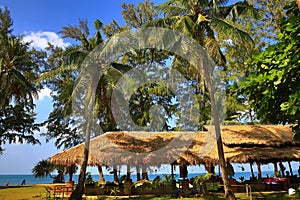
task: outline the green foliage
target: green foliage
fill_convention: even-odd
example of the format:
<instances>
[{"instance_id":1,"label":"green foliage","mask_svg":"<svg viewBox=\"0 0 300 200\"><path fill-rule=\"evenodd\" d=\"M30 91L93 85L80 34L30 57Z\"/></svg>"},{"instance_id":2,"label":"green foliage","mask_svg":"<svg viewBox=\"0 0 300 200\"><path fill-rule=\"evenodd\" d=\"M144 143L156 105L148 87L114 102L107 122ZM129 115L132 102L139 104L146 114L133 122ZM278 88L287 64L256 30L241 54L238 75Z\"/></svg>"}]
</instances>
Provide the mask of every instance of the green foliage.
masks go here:
<instances>
[{"instance_id":1,"label":"green foliage","mask_svg":"<svg viewBox=\"0 0 300 200\"><path fill-rule=\"evenodd\" d=\"M206 184L208 180L209 180L212 175L211 173L208 173L203 176L200 175L195 177L192 183L194 187L200 189L203 194L206 194L207 192L207 186Z\"/></svg>"},{"instance_id":2,"label":"green foliage","mask_svg":"<svg viewBox=\"0 0 300 200\"><path fill-rule=\"evenodd\" d=\"M114 195L115 199L117 194L118 195L120 193L120 189L118 187L114 187L112 190L111 188L110 195Z\"/></svg>"},{"instance_id":3,"label":"green foliage","mask_svg":"<svg viewBox=\"0 0 300 200\"><path fill-rule=\"evenodd\" d=\"M22 143L26 142L32 144L39 144L40 142L34 136L34 132L39 130L38 124L35 124L35 116L34 109L35 105L33 100L37 97L38 90L41 89L35 82L40 72L40 65L42 64L44 53L29 48L29 43L23 43L21 37L13 36L12 31L12 27L13 23L8 9L6 7L3 11L0 7L0 47L1 45L0 54L0 154L3 150L1 145L8 143Z\"/></svg>"},{"instance_id":4,"label":"green foliage","mask_svg":"<svg viewBox=\"0 0 300 200\"><path fill-rule=\"evenodd\" d=\"M32 174L37 178L41 178L43 177L50 176L51 178L55 178L55 177L51 175L57 168L61 168L61 166L57 166L49 161L48 159L44 159L46 160L42 160L37 163L32 170Z\"/></svg>"},{"instance_id":5,"label":"green foliage","mask_svg":"<svg viewBox=\"0 0 300 200\"><path fill-rule=\"evenodd\" d=\"M249 95L250 104L254 109L260 121L266 123L278 124L279 123L298 124L295 129L299 131L300 107L300 87L299 72L300 66L299 57L299 53L300 37L299 39L300 28L299 21L300 17L298 9L294 1L290 6L286 7L288 16L288 18L282 20L282 29L280 33L278 33L278 42L275 44L270 46L263 52L254 56L252 61L247 62L247 66L254 69L251 74L241 85L241 89L245 94Z\"/></svg>"}]
</instances>

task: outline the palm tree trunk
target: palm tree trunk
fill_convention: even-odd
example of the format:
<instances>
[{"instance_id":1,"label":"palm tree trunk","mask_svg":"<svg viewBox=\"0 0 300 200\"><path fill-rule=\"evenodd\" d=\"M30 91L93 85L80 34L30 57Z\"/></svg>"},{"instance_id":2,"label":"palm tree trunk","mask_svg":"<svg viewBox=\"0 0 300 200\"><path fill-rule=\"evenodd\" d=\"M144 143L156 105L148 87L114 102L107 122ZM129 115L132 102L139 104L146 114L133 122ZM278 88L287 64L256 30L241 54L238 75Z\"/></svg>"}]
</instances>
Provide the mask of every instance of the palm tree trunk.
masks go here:
<instances>
[{"instance_id":1,"label":"palm tree trunk","mask_svg":"<svg viewBox=\"0 0 300 200\"><path fill-rule=\"evenodd\" d=\"M77 165L73 164L72 165L68 167L69 181L72 181L73 179L73 174L77 173L76 172L76 166Z\"/></svg>"},{"instance_id":2,"label":"palm tree trunk","mask_svg":"<svg viewBox=\"0 0 300 200\"><path fill-rule=\"evenodd\" d=\"M300 0L296 0L297 6L298 4L299 12L300 10Z\"/></svg>"},{"instance_id":3,"label":"palm tree trunk","mask_svg":"<svg viewBox=\"0 0 300 200\"><path fill-rule=\"evenodd\" d=\"M81 200L82 198L84 187L85 177L87 165L89 153L90 140L91 124L87 120L85 133L84 156L84 160L81 166L79 177L78 179L78 183L75 189L72 193L70 199L75 200Z\"/></svg>"},{"instance_id":4,"label":"palm tree trunk","mask_svg":"<svg viewBox=\"0 0 300 200\"><path fill-rule=\"evenodd\" d=\"M95 91L98 85L98 81L92 81L86 89L86 93L84 99L85 104L84 105L84 112L79 114L83 114L84 119L84 123L82 125L84 128L85 137L84 150L84 159L81 166L80 173L78 181L78 184L75 189L72 193L70 199L75 200L81 200L83 195L85 178L86 170L88 163L89 154L90 146L90 140L92 128L93 119L95 119L94 112L94 104L95 100L93 91ZM90 80L97 80L98 73L92 73L90 72L95 72L96 65L91 65L94 67L92 68L88 68L88 73L91 73Z\"/></svg>"},{"instance_id":5,"label":"palm tree trunk","mask_svg":"<svg viewBox=\"0 0 300 200\"><path fill-rule=\"evenodd\" d=\"M262 178L261 169L261 164L258 160L256 163L257 163L258 177L258 182L262 182Z\"/></svg>"},{"instance_id":6,"label":"palm tree trunk","mask_svg":"<svg viewBox=\"0 0 300 200\"><path fill-rule=\"evenodd\" d=\"M203 64L205 80L208 87L210 97L211 107L214 125L217 142L218 155L219 159L219 164L221 168L222 173L222 177L224 185L225 197L228 200L234 200L236 199L231 187L228 177L225 159L223 146L221 134L220 123L219 118L219 114L215 100L215 90L213 84L212 86L212 81L210 76L208 67L209 67L207 62Z\"/></svg>"}]
</instances>

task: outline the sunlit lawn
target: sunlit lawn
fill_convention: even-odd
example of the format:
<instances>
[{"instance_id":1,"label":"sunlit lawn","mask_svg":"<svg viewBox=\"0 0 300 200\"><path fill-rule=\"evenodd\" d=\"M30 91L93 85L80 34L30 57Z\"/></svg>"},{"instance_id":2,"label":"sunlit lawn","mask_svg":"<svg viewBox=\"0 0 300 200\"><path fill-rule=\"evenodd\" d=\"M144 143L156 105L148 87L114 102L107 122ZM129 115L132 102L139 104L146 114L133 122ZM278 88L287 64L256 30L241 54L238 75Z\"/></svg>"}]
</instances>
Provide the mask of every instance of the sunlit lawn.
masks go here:
<instances>
[{"instance_id":1,"label":"sunlit lawn","mask_svg":"<svg viewBox=\"0 0 300 200\"><path fill-rule=\"evenodd\" d=\"M25 186L27 187L9 188L0 188L0 199L3 200L19 200L36 199L41 199L42 197L46 197L46 190L43 188L45 187L37 186Z\"/></svg>"},{"instance_id":2,"label":"sunlit lawn","mask_svg":"<svg viewBox=\"0 0 300 200\"><path fill-rule=\"evenodd\" d=\"M34 200L41 199L46 199L46 191L44 187L42 186L30 186L30 187L8 188L0 188L0 199L3 200L19 200L36 199ZM275 193L269 192L267 193L253 194L254 200L256 196L261 198L264 197L271 200L300 199L300 194L296 195L290 196L285 193ZM145 196L133 197L130 198L126 197L121 197L116 196L117 199L126 198L130 200L164 200L162 199L173 200L177 199L179 198L171 197L149 197ZM225 199L222 194L217 194L215 193L213 194L200 197L183 198L181 199L198 200L223 200ZM248 199L245 194L241 193L237 194L236 195L237 199L241 199L240 200L244 199ZM111 200L116 199L113 197L98 197L99 200ZM92 198L97 200L97 197Z\"/></svg>"}]
</instances>

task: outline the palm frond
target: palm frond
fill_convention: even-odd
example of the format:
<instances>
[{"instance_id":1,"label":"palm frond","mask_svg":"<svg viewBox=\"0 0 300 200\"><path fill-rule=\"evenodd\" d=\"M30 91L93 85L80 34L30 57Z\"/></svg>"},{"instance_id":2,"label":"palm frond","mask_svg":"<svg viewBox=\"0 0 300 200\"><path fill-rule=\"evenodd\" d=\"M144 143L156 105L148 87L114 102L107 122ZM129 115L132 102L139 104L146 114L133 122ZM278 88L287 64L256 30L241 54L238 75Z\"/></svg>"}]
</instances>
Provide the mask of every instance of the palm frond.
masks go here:
<instances>
[{"instance_id":1,"label":"palm frond","mask_svg":"<svg viewBox=\"0 0 300 200\"><path fill-rule=\"evenodd\" d=\"M76 64L72 64L66 65L62 64L61 66L57 68L50 71L45 72L41 74L39 78L38 78L36 82L40 83L39 82L52 80L57 76L69 71L71 71L78 70L79 66Z\"/></svg>"},{"instance_id":2,"label":"palm frond","mask_svg":"<svg viewBox=\"0 0 300 200\"><path fill-rule=\"evenodd\" d=\"M255 6L248 4L250 3L243 1L245 2L238 2L228 6L219 7L218 11L216 14L217 17L224 19L230 15L231 14L233 18L233 20L236 20L236 17L247 16L252 17L255 19L260 19L263 13L259 10L254 7Z\"/></svg>"},{"instance_id":3,"label":"palm frond","mask_svg":"<svg viewBox=\"0 0 300 200\"><path fill-rule=\"evenodd\" d=\"M160 18L156 19L151 21L144 26L146 27L157 27L172 28L173 24L177 22L180 18L179 16L170 16L172 17Z\"/></svg>"},{"instance_id":4,"label":"palm frond","mask_svg":"<svg viewBox=\"0 0 300 200\"><path fill-rule=\"evenodd\" d=\"M194 16L192 15L186 15L188 16L181 17L174 25L174 29L179 30L181 32L191 36L193 35L193 32L195 24L192 18Z\"/></svg>"},{"instance_id":5,"label":"palm frond","mask_svg":"<svg viewBox=\"0 0 300 200\"><path fill-rule=\"evenodd\" d=\"M227 36L229 40L230 39L238 40L239 42L243 42L247 44L253 45L254 42L248 33L242 30L231 22L229 21L218 18L212 18L212 25L216 32L219 32L217 33Z\"/></svg>"},{"instance_id":6,"label":"palm frond","mask_svg":"<svg viewBox=\"0 0 300 200\"><path fill-rule=\"evenodd\" d=\"M214 37L206 37L208 38L204 38L204 40L205 48L209 55L213 60L216 65L221 66L225 66L226 64L226 59L224 55L220 49L220 47L218 43Z\"/></svg>"},{"instance_id":7,"label":"palm frond","mask_svg":"<svg viewBox=\"0 0 300 200\"><path fill-rule=\"evenodd\" d=\"M158 11L160 13L164 13L165 16L169 16L184 15L186 13L186 9L180 6L174 5L172 5L167 2L166 2L164 3L163 3L159 5L154 7L156 11Z\"/></svg>"}]
</instances>

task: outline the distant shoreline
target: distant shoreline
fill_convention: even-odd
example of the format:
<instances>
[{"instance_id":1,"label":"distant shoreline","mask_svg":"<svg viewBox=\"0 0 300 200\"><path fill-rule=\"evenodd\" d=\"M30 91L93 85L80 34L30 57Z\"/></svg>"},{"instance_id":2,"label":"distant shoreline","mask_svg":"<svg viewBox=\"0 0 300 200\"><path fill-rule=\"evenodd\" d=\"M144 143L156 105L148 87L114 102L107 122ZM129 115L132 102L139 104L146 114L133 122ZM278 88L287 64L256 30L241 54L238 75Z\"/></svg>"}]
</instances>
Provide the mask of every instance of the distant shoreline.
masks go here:
<instances>
[{"instance_id":1,"label":"distant shoreline","mask_svg":"<svg viewBox=\"0 0 300 200\"><path fill-rule=\"evenodd\" d=\"M22 181L25 180L25 185L26 186L30 185L49 184L53 183L53 179L49 177L40 178L36 178L31 174L0 174L0 186L1 188L6 187L19 187L25 186L21 185ZM245 180L249 180L251 176L251 172L246 171L242 172L238 171L239 172L235 172L234 178L238 181L242 178ZM164 174L156 173L148 173L149 179L152 180L156 177L158 176L163 177ZM104 177L107 182L111 182L115 179L113 179L113 174L105 174ZM275 173L271 170L269 171L262 171L262 176L264 177L271 176ZM194 177L200 175L204 175L207 173L188 173L188 178ZM92 176L93 180L97 181L100 179L99 174L92 174ZM131 173L131 177L134 182L136 181L137 177L136 173ZM73 180L76 184L77 183L79 174L77 174L73 176ZM65 175L64 177L65 181L69 180L69 176ZM298 175L298 172L294 171L293 172L294 175ZM176 173L176 179L178 179L180 175ZM125 174L118 174L119 178ZM254 172L254 175L257 176L257 172ZM218 176L218 171L217 174ZM166 174L169 175L171 174Z\"/></svg>"}]
</instances>

